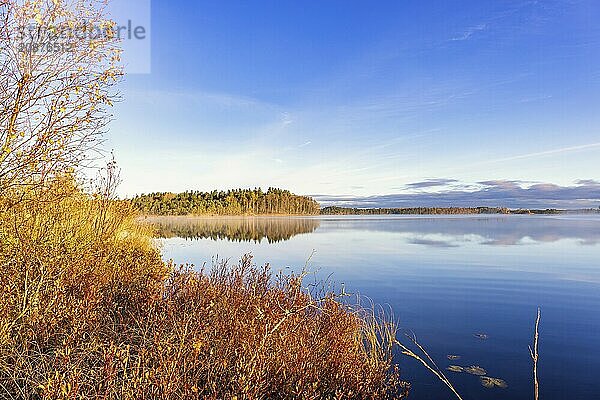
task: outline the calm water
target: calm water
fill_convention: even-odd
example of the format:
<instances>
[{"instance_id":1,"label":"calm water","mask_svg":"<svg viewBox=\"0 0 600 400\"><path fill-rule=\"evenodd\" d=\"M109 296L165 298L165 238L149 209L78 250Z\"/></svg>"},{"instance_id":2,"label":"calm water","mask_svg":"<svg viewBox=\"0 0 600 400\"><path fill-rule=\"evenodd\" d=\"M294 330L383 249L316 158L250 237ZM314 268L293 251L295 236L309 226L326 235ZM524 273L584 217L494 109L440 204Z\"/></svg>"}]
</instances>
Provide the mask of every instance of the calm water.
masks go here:
<instances>
[{"instance_id":1,"label":"calm water","mask_svg":"<svg viewBox=\"0 0 600 400\"><path fill-rule=\"evenodd\" d=\"M377 303L390 305L402 328L414 332L440 366L457 365L479 365L487 370L489 376L503 378L508 384L508 389L485 389L476 376L447 372L465 399L531 399L531 364L528 352L537 306L542 308L539 373L542 399L600 399L597 388L600 366L600 216L591 216L516 216L370 217L177 219L162 222L167 239L162 239L165 256L179 263L209 264L214 256L235 259L246 253L252 253L259 264L268 262L276 269L301 270L312 253L310 268L322 277L329 277L339 286L344 283L346 291L367 296ZM413 383L412 399L450 399L449 392L413 361L398 357L403 377ZM447 354L462 355L460 360L451 362L446 359ZM486 333L490 338L481 341L474 333Z\"/></svg>"}]
</instances>

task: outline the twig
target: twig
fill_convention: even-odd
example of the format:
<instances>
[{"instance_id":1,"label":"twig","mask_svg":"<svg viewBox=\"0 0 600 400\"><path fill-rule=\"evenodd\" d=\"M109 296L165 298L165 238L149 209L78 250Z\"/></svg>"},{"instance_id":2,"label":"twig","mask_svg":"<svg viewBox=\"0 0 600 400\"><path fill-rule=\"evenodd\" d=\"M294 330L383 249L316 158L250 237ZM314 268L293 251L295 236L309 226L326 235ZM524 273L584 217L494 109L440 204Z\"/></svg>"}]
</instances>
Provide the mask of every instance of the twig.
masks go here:
<instances>
[{"instance_id":1,"label":"twig","mask_svg":"<svg viewBox=\"0 0 600 400\"><path fill-rule=\"evenodd\" d=\"M537 316L535 326L534 341L533 350L531 346L529 346L530 353L533 363L533 367L534 389L534 400L539 400L539 387L537 367L539 355L538 351L539 347L539 325L541 317L541 311L538 306Z\"/></svg>"}]
</instances>

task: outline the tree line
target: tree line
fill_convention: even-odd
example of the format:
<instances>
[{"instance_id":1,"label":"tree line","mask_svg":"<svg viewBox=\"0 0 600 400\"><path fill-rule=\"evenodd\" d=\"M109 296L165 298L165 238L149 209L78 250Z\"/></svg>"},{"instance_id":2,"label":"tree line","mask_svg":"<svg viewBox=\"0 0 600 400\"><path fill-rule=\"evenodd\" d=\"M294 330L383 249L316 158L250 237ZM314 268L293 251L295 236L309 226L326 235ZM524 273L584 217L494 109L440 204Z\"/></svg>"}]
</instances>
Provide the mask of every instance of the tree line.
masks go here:
<instances>
[{"instance_id":1,"label":"tree line","mask_svg":"<svg viewBox=\"0 0 600 400\"><path fill-rule=\"evenodd\" d=\"M561 213L561 210L551 209L540 210L528 209L512 209L501 207L424 207L402 208L351 208L335 206L330 206L322 209L321 212L322 215L437 215L460 214L556 214Z\"/></svg>"},{"instance_id":2,"label":"tree line","mask_svg":"<svg viewBox=\"0 0 600 400\"><path fill-rule=\"evenodd\" d=\"M271 215L275 214L298 215L318 215L320 211L319 203L310 197L295 195L289 191L270 187L266 192L259 188L254 189L237 189L225 191L213 191L209 192L193 191L188 191L178 194L166 192L139 195L130 200L132 205L142 213L153 215Z\"/></svg>"},{"instance_id":3,"label":"tree line","mask_svg":"<svg viewBox=\"0 0 600 400\"><path fill-rule=\"evenodd\" d=\"M189 215L361 215L431 215L486 214L559 214L562 210L550 209L511 209L504 207L418 207L396 208L357 208L334 206L321 208L318 202L310 197L296 195L287 190L270 188L265 192L260 188L205 192L199 191L188 191L181 193L161 192L139 195L129 200L136 210L148 215L176 216Z\"/></svg>"}]
</instances>

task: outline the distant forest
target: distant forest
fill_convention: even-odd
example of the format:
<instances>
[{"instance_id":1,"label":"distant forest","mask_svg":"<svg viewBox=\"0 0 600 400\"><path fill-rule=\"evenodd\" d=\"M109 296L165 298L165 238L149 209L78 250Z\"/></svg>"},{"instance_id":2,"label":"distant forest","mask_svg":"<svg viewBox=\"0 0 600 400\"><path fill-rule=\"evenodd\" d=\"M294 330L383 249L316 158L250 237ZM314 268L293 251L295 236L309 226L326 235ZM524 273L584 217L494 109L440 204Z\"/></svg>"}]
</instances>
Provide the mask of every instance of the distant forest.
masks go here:
<instances>
[{"instance_id":1,"label":"distant forest","mask_svg":"<svg viewBox=\"0 0 600 400\"><path fill-rule=\"evenodd\" d=\"M309 197L295 195L288 191L274 188L270 188L265 192L261 188L256 189L238 189L226 191L215 191L209 192L189 191L177 194L171 193L155 193L137 196L131 200L134 207L143 213L153 215L278 215L318 215L320 211L319 203Z\"/></svg>"},{"instance_id":2,"label":"distant forest","mask_svg":"<svg viewBox=\"0 0 600 400\"><path fill-rule=\"evenodd\" d=\"M174 216L193 215L330 215L414 215L469 214L558 214L566 211L554 209L537 210L533 209L513 209L498 207L424 207L402 208L351 208L335 206L329 206L321 209L319 203L310 197L295 195L289 191L270 187L266 192L259 188L254 189L238 189L226 191L214 191L210 192L188 191L178 194L166 192L139 195L129 200L137 210L148 215ZM593 213L598 210L585 210Z\"/></svg>"},{"instance_id":3,"label":"distant forest","mask_svg":"<svg viewBox=\"0 0 600 400\"><path fill-rule=\"evenodd\" d=\"M489 207L474 207L470 208L456 207L429 207L407 208L348 208L333 206L321 209L321 214L326 215L418 215L432 215L441 214L445 215L452 214L557 214L562 212L556 209L536 210L523 209L513 210L507 208Z\"/></svg>"}]
</instances>

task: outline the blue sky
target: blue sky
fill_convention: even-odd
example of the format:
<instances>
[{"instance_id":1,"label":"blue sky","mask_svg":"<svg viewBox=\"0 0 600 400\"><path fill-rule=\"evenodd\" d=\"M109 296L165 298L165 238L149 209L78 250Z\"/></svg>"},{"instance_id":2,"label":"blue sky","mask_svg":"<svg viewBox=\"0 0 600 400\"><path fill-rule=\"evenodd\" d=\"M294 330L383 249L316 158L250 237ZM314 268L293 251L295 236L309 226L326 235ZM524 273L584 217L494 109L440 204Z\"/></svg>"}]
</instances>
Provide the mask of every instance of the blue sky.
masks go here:
<instances>
[{"instance_id":1,"label":"blue sky","mask_svg":"<svg viewBox=\"0 0 600 400\"><path fill-rule=\"evenodd\" d=\"M595 0L535 1L318 1L152 1L152 74L128 75L121 89L124 100L118 105L107 145L114 149L123 171L122 195L156 191L212 190L238 187L275 186L325 198L375 199L385 196L415 196L454 192L479 193L513 185L542 194L564 189L577 189L577 195L591 204L595 203L600 177L600 5Z\"/></svg>"}]
</instances>

